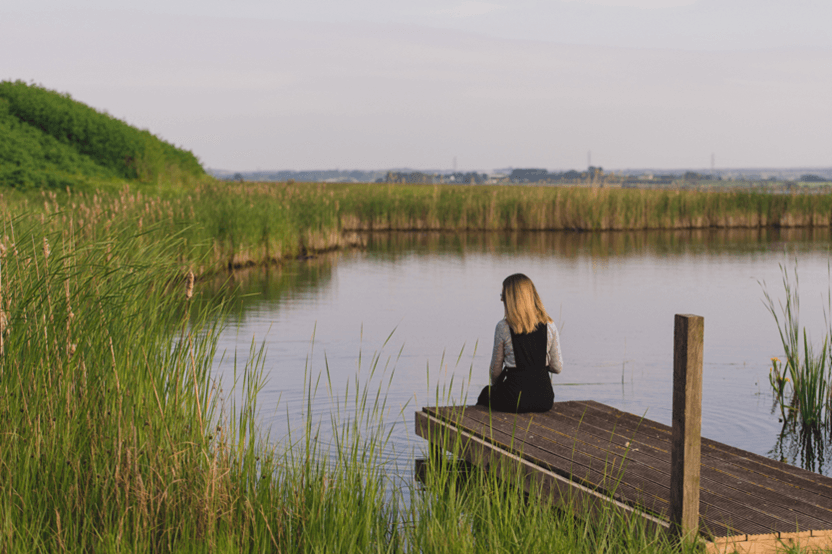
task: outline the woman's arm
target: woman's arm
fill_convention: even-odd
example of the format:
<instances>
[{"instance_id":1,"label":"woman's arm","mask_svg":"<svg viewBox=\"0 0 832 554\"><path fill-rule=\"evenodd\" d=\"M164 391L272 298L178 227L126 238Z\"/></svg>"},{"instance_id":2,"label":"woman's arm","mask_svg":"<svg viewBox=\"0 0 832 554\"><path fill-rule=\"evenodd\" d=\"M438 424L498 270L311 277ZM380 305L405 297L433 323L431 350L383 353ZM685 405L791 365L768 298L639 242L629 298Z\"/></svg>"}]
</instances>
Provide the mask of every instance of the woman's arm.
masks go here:
<instances>
[{"instance_id":1,"label":"woman's arm","mask_svg":"<svg viewBox=\"0 0 832 554\"><path fill-rule=\"evenodd\" d=\"M563 366L562 354L560 349L559 336L556 325L553 323L547 323L547 368L549 372L558 374L561 373Z\"/></svg>"},{"instance_id":2,"label":"woman's arm","mask_svg":"<svg viewBox=\"0 0 832 554\"><path fill-rule=\"evenodd\" d=\"M501 327L505 324L503 319L497 325L495 330L494 343L490 367L490 381L492 385L502 372L505 355L502 337L502 331Z\"/></svg>"}]
</instances>

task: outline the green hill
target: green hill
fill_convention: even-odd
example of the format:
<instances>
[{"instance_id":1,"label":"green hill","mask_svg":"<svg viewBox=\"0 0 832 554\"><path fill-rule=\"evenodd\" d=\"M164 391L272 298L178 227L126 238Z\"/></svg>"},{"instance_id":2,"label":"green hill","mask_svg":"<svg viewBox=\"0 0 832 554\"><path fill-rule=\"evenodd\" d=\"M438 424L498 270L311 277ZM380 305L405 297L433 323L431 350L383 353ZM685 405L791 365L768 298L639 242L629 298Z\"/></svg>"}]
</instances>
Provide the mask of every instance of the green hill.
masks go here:
<instances>
[{"instance_id":1,"label":"green hill","mask_svg":"<svg viewBox=\"0 0 832 554\"><path fill-rule=\"evenodd\" d=\"M165 181L185 181L205 176L204 170L194 155L111 116L74 100L68 95L18 81L1 81L0 86L0 184L17 188L49 188L128 180L150 183Z\"/></svg>"}]
</instances>

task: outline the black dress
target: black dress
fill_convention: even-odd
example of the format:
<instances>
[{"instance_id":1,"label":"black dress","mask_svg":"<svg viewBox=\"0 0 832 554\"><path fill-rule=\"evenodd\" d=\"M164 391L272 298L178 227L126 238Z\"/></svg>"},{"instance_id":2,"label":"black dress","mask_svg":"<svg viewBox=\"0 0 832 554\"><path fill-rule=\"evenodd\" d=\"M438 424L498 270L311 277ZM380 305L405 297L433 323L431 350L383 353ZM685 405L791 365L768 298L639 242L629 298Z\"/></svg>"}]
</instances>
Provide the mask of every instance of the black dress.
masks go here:
<instances>
[{"instance_id":1,"label":"black dress","mask_svg":"<svg viewBox=\"0 0 832 554\"><path fill-rule=\"evenodd\" d=\"M511 338L516 367L506 367L493 385L484 387L478 398L477 405L489 407L496 411L520 413L525 412L542 412L551 409L554 399L554 393L546 365L547 343L547 323L540 323L535 330L527 334L516 334L511 330Z\"/></svg>"}]
</instances>

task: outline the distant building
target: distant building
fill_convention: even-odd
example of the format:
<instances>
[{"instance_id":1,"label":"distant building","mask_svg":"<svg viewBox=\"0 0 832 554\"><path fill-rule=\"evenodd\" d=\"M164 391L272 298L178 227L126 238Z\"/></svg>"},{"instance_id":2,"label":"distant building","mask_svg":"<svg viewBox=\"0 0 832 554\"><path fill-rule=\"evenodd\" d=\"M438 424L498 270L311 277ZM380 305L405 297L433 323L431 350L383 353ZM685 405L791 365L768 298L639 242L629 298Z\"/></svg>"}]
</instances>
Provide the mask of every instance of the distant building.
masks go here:
<instances>
[{"instance_id":1,"label":"distant building","mask_svg":"<svg viewBox=\"0 0 832 554\"><path fill-rule=\"evenodd\" d=\"M512 182L517 183L534 183L548 180L550 175L546 169L529 168L527 169L513 169L509 177Z\"/></svg>"},{"instance_id":2,"label":"distant building","mask_svg":"<svg viewBox=\"0 0 832 554\"><path fill-rule=\"evenodd\" d=\"M474 172L457 172L446 174L415 172L397 172L389 171L384 182L391 183L432 184L484 184L488 178L487 174Z\"/></svg>"},{"instance_id":3,"label":"distant building","mask_svg":"<svg viewBox=\"0 0 832 554\"><path fill-rule=\"evenodd\" d=\"M488 174L485 182L488 184L496 184L505 183L509 182L509 174L498 172Z\"/></svg>"}]
</instances>

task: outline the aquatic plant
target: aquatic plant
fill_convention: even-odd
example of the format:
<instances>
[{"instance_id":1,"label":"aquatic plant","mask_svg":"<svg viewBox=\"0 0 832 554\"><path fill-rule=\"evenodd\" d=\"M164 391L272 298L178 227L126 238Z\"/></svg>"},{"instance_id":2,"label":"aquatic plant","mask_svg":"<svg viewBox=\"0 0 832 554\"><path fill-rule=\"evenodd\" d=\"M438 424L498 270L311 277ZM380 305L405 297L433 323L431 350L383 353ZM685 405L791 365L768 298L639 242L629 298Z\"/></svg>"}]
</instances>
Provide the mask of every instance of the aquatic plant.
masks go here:
<instances>
[{"instance_id":1,"label":"aquatic plant","mask_svg":"<svg viewBox=\"0 0 832 554\"><path fill-rule=\"evenodd\" d=\"M773 392L775 404L779 407L784 424L794 419L807 428L817 428L823 425L829 426L832 422L830 395L832 391L832 350L830 346L832 328L826 329L819 349L810 341L807 330L799 325L799 281L796 261L791 278L785 264L780 264L785 300L776 302L763 283L764 301L767 309L772 315L777 326L785 356L785 362L776 357L772 358L769 379Z\"/></svg>"}]
</instances>

